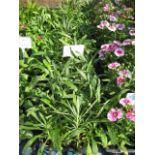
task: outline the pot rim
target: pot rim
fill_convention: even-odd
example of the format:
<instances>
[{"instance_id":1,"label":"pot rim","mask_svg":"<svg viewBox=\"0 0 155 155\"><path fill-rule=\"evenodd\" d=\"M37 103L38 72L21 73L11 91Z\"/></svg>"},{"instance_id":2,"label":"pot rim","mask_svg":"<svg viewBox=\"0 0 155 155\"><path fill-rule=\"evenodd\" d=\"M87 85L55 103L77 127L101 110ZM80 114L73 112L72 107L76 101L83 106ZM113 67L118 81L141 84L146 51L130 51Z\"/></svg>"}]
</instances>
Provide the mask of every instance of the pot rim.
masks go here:
<instances>
[{"instance_id":1,"label":"pot rim","mask_svg":"<svg viewBox=\"0 0 155 155\"><path fill-rule=\"evenodd\" d=\"M106 152L118 153L122 153L117 149L106 149ZM135 153L135 149L128 149L128 152L131 153Z\"/></svg>"}]
</instances>

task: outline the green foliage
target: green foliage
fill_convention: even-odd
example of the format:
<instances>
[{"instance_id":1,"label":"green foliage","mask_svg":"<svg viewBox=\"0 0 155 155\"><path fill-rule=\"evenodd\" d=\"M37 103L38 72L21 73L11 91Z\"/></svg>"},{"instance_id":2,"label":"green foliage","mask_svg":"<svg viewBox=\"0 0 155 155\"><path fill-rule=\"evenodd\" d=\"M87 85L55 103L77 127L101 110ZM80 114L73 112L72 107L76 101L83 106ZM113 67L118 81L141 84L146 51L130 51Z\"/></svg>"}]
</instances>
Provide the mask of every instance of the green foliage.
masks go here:
<instances>
[{"instance_id":1,"label":"green foliage","mask_svg":"<svg viewBox=\"0 0 155 155\"><path fill-rule=\"evenodd\" d=\"M78 29L85 19L84 15L80 10L80 6L76 9L69 6L70 5L65 5L61 8L53 10L35 5L36 4L30 4L27 8L21 7L20 10L20 35L29 36L33 39L33 46L32 50L25 50L25 57L20 55L20 112L20 132L27 132L31 131L33 138L22 136L24 139L26 138L30 139L25 146L26 149L38 139L44 140L41 147L37 154L41 154L47 142L51 143L51 149L57 149L61 155L62 145L66 146L73 143L77 149L84 145L81 141L82 136L84 140L88 138L88 132L92 132L92 127L97 125L96 123L100 121L99 116L96 118L96 114L100 109L100 81L95 72L93 65L94 57L91 56L94 52L94 40L89 40L81 28L81 30ZM62 58L62 47L66 44L83 44L86 46L85 55L86 56L70 58ZM95 146L95 142L93 142L93 147ZM105 121L102 118L101 121Z\"/></svg>"}]
</instances>

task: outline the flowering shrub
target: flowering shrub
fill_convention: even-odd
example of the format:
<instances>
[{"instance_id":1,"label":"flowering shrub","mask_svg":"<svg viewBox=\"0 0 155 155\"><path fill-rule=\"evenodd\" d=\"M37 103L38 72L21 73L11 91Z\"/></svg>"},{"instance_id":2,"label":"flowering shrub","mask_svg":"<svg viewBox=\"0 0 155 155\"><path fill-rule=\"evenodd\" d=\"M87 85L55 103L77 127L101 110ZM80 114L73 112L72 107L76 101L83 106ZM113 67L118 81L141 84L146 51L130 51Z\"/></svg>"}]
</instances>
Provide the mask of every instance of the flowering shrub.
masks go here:
<instances>
[{"instance_id":1,"label":"flowering shrub","mask_svg":"<svg viewBox=\"0 0 155 155\"><path fill-rule=\"evenodd\" d=\"M134 126L135 116L134 105L134 101L130 98L124 96L129 92L134 92L134 37L135 33L134 24L134 7L133 3L126 3L122 0L108 1L100 2L96 7L96 23L100 24L96 25L97 45L99 47L98 56L98 67L100 67L100 71L98 73L101 79L102 88L102 100L104 108L107 110L107 119L110 121L107 125L108 130L107 134L109 138L111 143L108 147L112 147L116 146L126 154L128 153L127 149L126 147L130 145L134 146L134 143L129 143L134 141ZM109 103L105 105L104 102L109 98ZM115 126L118 130L114 129L111 125ZM122 139L119 135L123 135ZM116 130L116 135L114 134ZM124 131L122 130L124 127Z\"/></svg>"}]
</instances>

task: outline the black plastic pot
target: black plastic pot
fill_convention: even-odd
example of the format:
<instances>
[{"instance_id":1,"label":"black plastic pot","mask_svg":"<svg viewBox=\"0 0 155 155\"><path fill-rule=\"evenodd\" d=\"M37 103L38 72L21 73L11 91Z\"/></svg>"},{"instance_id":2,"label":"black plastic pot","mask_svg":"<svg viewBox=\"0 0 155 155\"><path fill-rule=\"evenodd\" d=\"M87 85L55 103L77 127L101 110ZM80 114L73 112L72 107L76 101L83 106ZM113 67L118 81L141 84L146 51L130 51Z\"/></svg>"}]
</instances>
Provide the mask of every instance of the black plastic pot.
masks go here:
<instances>
[{"instance_id":1,"label":"black plastic pot","mask_svg":"<svg viewBox=\"0 0 155 155\"><path fill-rule=\"evenodd\" d=\"M24 146L26 142L26 140L20 140L19 149L19 155L23 155L22 152ZM25 151L24 155L31 155L32 151L33 150L29 147L28 149L27 147L26 153Z\"/></svg>"},{"instance_id":2,"label":"black plastic pot","mask_svg":"<svg viewBox=\"0 0 155 155\"><path fill-rule=\"evenodd\" d=\"M123 153L116 149L108 149L106 150L107 154L108 155L125 155ZM129 155L135 155L135 150L133 149L129 149L128 152Z\"/></svg>"},{"instance_id":3,"label":"black plastic pot","mask_svg":"<svg viewBox=\"0 0 155 155\"><path fill-rule=\"evenodd\" d=\"M106 150L100 145L98 145L98 153L101 155L124 155L123 153L116 149L106 149ZM63 155L86 155L85 150L85 148L81 149L81 151L77 152L72 148L64 148L63 151ZM37 153L40 147L41 143L41 141L37 141L32 147L33 148L28 148L25 153L24 155L31 155L31 152L33 155L37 155ZM46 146L43 152L43 155L58 155L58 154L57 150L49 151L51 150L47 147ZM22 150L26 142L26 140L21 140L20 142L19 151L19 155L23 155L22 152ZM135 150L133 149L129 149L128 151L129 155L135 155Z\"/></svg>"},{"instance_id":4,"label":"black plastic pot","mask_svg":"<svg viewBox=\"0 0 155 155\"><path fill-rule=\"evenodd\" d=\"M98 146L98 150L101 155L107 155L106 151L105 150L102 146Z\"/></svg>"},{"instance_id":5,"label":"black plastic pot","mask_svg":"<svg viewBox=\"0 0 155 155\"><path fill-rule=\"evenodd\" d=\"M69 148L71 149L66 149L66 151L62 154L65 155L86 155L86 153L84 152L86 152L85 148L82 149L78 152L77 152L73 149ZM101 155L107 155L106 151L104 151L106 150L102 148L104 147L98 146L98 153Z\"/></svg>"}]
</instances>

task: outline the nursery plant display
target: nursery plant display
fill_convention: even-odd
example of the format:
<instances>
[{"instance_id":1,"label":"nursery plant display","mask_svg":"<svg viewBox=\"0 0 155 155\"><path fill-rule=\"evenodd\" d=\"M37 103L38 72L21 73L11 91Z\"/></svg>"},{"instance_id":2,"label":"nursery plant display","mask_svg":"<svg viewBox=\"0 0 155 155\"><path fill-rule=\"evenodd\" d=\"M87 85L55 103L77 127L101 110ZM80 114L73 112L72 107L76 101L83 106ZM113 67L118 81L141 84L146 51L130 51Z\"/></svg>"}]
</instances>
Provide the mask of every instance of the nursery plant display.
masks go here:
<instances>
[{"instance_id":1,"label":"nursery plant display","mask_svg":"<svg viewBox=\"0 0 155 155\"><path fill-rule=\"evenodd\" d=\"M99 54L99 59L98 63L100 68L99 73L101 80L101 84L103 89L104 97L110 98L110 102L104 107L109 111L107 114L107 118L112 123L107 125L107 134L109 138L109 148L113 148L117 147L126 154L129 154L127 149L130 146L134 148L134 124L135 118L134 103L133 99L126 98L126 94L130 92L134 92L134 32L134 1L129 2L125 1L105 1L98 4L97 8L101 7L96 13L99 21L97 27L97 33L96 31L97 37L97 42L100 47L98 54Z\"/></svg>"},{"instance_id":2,"label":"nursery plant display","mask_svg":"<svg viewBox=\"0 0 155 155\"><path fill-rule=\"evenodd\" d=\"M20 132L20 140L22 144L21 154L24 154L29 148L35 154L39 155L50 154L50 153L65 154L70 151L79 154L93 155L102 154L115 154L118 152L126 155L130 153L129 149L134 149L134 131L135 111L134 107L135 101L127 93L134 93L134 2L119 0L112 1L108 0L104 1L84 0L66 0L62 6L54 9L34 4L29 1L27 6L20 6L20 12L19 21L20 19L19 32L20 36L32 38L32 48L24 51L20 49L19 65L20 88L19 86ZM85 45L84 54L76 56L72 50L73 57L63 57L63 47L66 45Z\"/></svg>"}]
</instances>

